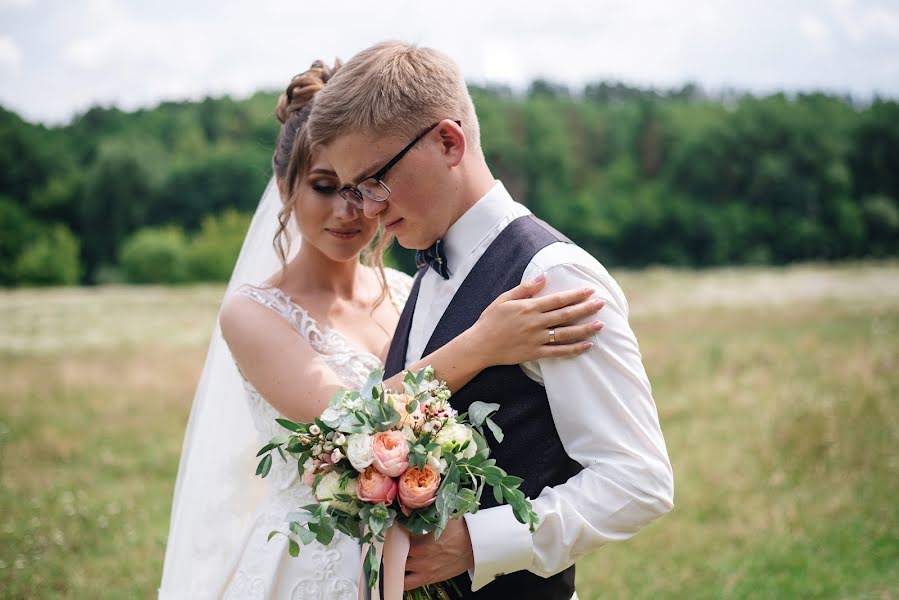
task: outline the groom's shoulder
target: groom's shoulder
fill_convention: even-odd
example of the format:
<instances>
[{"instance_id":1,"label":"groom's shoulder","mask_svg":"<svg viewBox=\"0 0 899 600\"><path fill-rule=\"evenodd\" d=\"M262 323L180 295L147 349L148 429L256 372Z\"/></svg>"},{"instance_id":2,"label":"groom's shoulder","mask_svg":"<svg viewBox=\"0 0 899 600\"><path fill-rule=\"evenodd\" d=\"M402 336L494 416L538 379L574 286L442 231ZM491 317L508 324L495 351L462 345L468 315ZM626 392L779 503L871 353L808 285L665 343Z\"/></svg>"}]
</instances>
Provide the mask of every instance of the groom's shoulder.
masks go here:
<instances>
[{"instance_id":1,"label":"groom's shoulder","mask_svg":"<svg viewBox=\"0 0 899 600\"><path fill-rule=\"evenodd\" d=\"M627 302L623 290L615 279L598 259L570 240L556 242L545 247L534 256L527 270L535 275L542 272L548 274L551 278L553 272L565 272L564 276L572 285L601 286L607 290L606 296L613 299L627 312Z\"/></svg>"}]
</instances>

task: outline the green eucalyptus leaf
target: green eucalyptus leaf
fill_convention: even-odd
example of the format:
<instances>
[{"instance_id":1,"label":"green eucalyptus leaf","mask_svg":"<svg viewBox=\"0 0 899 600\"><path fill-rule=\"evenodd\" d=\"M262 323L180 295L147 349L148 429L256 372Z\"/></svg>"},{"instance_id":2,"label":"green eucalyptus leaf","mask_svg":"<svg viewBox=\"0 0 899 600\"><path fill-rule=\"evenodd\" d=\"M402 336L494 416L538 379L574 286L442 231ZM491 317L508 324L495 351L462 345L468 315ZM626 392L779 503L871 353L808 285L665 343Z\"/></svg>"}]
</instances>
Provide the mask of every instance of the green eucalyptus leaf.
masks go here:
<instances>
[{"instance_id":1,"label":"green eucalyptus leaf","mask_svg":"<svg viewBox=\"0 0 899 600\"><path fill-rule=\"evenodd\" d=\"M493 420L488 417L486 420L486 424L496 439L498 443L502 443L504 436L502 430Z\"/></svg>"},{"instance_id":2,"label":"green eucalyptus leaf","mask_svg":"<svg viewBox=\"0 0 899 600\"><path fill-rule=\"evenodd\" d=\"M507 475L502 478L502 484L507 487L512 488L516 488L523 483L523 479L519 477L510 475Z\"/></svg>"},{"instance_id":3,"label":"green eucalyptus leaf","mask_svg":"<svg viewBox=\"0 0 899 600\"><path fill-rule=\"evenodd\" d=\"M370 373L366 382L360 390L360 393L363 398L368 398L372 396L372 391L383 379L384 370L378 369Z\"/></svg>"},{"instance_id":4,"label":"green eucalyptus leaf","mask_svg":"<svg viewBox=\"0 0 899 600\"><path fill-rule=\"evenodd\" d=\"M500 405L495 403L487 403L476 401L469 406L468 412L468 416L472 424L478 427L482 426L489 415L500 409Z\"/></svg>"},{"instance_id":5,"label":"green eucalyptus leaf","mask_svg":"<svg viewBox=\"0 0 899 600\"><path fill-rule=\"evenodd\" d=\"M318 525L318 530L316 533L316 540L321 544L326 546L331 542L335 533L335 529L330 519L327 518L323 518Z\"/></svg>"},{"instance_id":6,"label":"green eucalyptus leaf","mask_svg":"<svg viewBox=\"0 0 899 600\"><path fill-rule=\"evenodd\" d=\"M317 536L307 528L300 528L296 533L304 545L308 545L315 541Z\"/></svg>"}]
</instances>

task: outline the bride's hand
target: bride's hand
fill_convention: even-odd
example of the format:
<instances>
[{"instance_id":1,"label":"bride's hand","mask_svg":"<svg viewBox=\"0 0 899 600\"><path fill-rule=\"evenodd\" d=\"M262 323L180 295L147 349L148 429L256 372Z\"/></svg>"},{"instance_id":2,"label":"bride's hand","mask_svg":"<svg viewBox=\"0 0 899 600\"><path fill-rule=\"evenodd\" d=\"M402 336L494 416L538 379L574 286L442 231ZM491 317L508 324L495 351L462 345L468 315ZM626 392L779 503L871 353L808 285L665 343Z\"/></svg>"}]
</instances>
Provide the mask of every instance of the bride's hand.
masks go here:
<instances>
[{"instance_id":1,"label":"bride's hand","mask_svg":"<svg viewBox=\"0 0 899 600\"><path fill-rule=\"evenodd\" d=\"M573 324L596 313L603 307L605 301L589 299L595 290L584 288L565 291L539 298L532 298L546 285L546 277L542 276L521 284L496 298L484 311L479 319L469 330L473 347L477 348L487 365L510 365L548 357L565 357L580 354L592 347L592 342L586 341L603 328L603 322L593 319L585 324ZM550 341L552 329L554 342Z\"/></svg>"}]
</instances>

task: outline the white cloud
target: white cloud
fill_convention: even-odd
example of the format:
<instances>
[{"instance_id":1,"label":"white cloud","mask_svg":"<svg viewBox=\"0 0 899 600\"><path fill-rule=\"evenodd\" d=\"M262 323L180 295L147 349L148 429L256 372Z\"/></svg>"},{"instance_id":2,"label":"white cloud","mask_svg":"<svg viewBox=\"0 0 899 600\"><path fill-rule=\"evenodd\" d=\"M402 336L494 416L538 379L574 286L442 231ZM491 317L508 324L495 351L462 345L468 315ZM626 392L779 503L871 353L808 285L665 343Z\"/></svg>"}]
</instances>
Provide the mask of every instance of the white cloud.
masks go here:
<instances>
[{"instance_id":1,"label":"white cloud","mask_svg":"<svg viewBox=\"0 0 899 600\"><path fill-rule=\"evenodd\" d=\"M9 36L0 34L0 71L7 71L13 73L18 73L22 65L23 57L23 52L19 45Z\"/></svg>"},{"instance_id":2,"label":"white cloud","mask_svg":"<svg viewBox=\"0 0 899 600\"><path fill-rule=\"evenodd\" d=\"M36 4L36 0L0 0L0 10L21 9L31 8Z\"/></svg>"},{"instance_id":3,"label":"white cloud","mask_svg":"<svg viewBox=\"0 0 899 600\"><path fill-rule=\"evenodd\" d=\"M798 29L801 36L810 44L815 48L819 50L830 50L832 42L832 33L829 27L819 18L813 15L805 14L800 17L798 24Z\"/></svg>"}]
</instances>

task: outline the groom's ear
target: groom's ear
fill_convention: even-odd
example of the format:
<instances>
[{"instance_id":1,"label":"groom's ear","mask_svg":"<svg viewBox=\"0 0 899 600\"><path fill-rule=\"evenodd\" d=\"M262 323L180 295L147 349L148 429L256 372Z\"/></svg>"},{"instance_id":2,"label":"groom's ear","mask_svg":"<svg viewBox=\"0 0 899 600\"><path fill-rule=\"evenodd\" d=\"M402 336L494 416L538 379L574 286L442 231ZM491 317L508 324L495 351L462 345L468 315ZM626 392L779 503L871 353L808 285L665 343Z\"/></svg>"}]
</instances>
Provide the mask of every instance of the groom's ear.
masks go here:
<instances>
[{"instance_id":1,"label":"groom's ear","mask_svg":"<svg viewBox=\"0 0 899 600\"><path fill-rule=\"evenodd\" d=\"M446 161L448 166L453 167L458 166L461 162L464 156L466 148L466 139L462 128L455 122L446 118L440 124L437 129L440 140L441 148L441 152Z\"/></svg>"}]
</instances>

